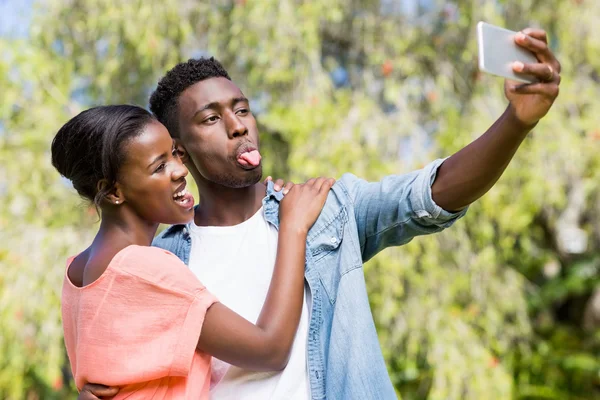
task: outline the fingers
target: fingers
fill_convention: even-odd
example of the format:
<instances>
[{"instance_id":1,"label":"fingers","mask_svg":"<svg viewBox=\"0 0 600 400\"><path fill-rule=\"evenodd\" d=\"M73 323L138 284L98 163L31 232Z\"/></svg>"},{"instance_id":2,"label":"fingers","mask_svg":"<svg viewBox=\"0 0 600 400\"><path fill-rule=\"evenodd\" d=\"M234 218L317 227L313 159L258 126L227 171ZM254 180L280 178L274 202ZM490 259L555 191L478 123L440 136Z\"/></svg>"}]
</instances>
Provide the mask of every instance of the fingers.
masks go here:
<instances>
[{"instance_id":1,"label":"fingers","mask_svg":"<svg viewBox=\"0 0 600 400\"><path fill-rule=\"evenodd\" d=\"M101 397L112 397L116 395L119 391L119 387L109 387L102 385L89 383L85 384L78 398L80 400L88 400L97 399Z\"/></svg>"},{"instance_id":2,"label":"fingers","mask_svg":"<svg viewBox=\"0 0 600 400\"><path fill-rule=\"evenodd\" d=\"M286 188L289 193L289 191L296 188L301 189L307 189L312 191L317 194L329 191L336 181L334 178L318 177L320 178L313 178L309 179L303 184L294 184L290 182L286 184L284 190L284 194L288 194L286 192ZM289 184L289 190L287 188Z\"/></svg>"},{"instance_id":3,"label":"fingers","mask_svg":"<svg viewBox=\"0 0 600 400\"><path fill-rule=\"evenodd\" d=\"M287 182L283 188L283 194L286 195L291 189L294 185L294 183L292 182Z\"/></svg>"},{"instance_id":4,"label":"fingers","mask_svg":"<svg viewBox=\"0 0 600 400\"><path fill-rule=\"evenodd\" d=\"M514 72L519 73L535 76L539 81L544 82L551 82L555 80L559 80L560 76L554 71L551 65L544 63L529 64L525 64L521 62L515 62L512 66Z\"/></svg>"},{"instance_id":5,"label":"fingers","mask_svg":"<svg viewBox=\"0 0 600 400\"><path fill-rule=\"evenodd\" d=\"M77 398L77 400L91 400L95 398L95 396L91 395L89 392L85 391L82 390L79 394Z\"/></svg>"},{"instance_id":6,"label":"fingers","mask_svg":"<svg viewBox=\"0 0 600 400\"><path fill-rule=\"evenodd\" d=\"M540 63L529 63L515 62L512 66L514 72L525 74L535 77L540 82L531 84L519 85L509 83L507 87L512 92L518 94L537 94L545 96L553 100L558 96L561 79L560 74L561 68L560 64L548 46L548 37L544 30L532 28L527 28L515 35L515 42L522 47L534 53Z\"/></svg>"},{"instance_id":7,"label":"fingers","mask_svg":"<svg viewBox=\"0 0 600 400\"><path fill-rule=\"evenodd\" d=\"M540 94L552 99L556 98L559 93L559 86L555 83L551 84L545 83L532 83L534 84L529 84L509 86L509 90L515 93L520 94Z\"/></svg>"},{"instance_id":8,"label":"fingers","mask_svg":"<svg viewBox=\"0 0 600 400\"><path fill-rule=\"evenodd\" d=\"M553 58L552 54L549 49L546 42L542 40L526 35L520 32L515 35L515 40L517 44L526 49L534 53L538 59L543 62L551 62Z\"/></svg>"},{"instance_id":9,"label":"fingers","mask_svg":"<svg viewBox=\"0 0 600 400\"><path fill-rule=\"evenodd\" d=\"M327 193L331 188L335 182L335 179L331 178L319 177L314 181L313 186L314 190L319 194Z\"/></svg>"},{"instance_id":10,"label":"fingers","mask_svg":"<svg viewBox=\"0 0 600 400\"><path fill-rule=\"evenodd\" d=\"M284 183L285 183L283 179L277 179L274 184L274 190L276 191L280 191L284 185Z\"/></svg>"},{"instance_id":11,"label":"fingers","mask_svg":"<svg viewBox=\"0 0 600 400\"><path fill-rule=\"evenodd\" d=\"M308 179L305 183L304 186L311 187L314 185L317 179L318 178L312 178Z\"/></svg>"},{"instance_id":12,"label":"fingers","mask_svg":"<svg viewBox=\"0 0 600 400\"><path fill-rule=\"evenodd\" d=\"M545 30L541 29L531 28L527 28L523 30L522 29L521 33L534 38L542 41L546 43L548 42L547 38L547 34Z\"/></svg>"},{"instance_id":13,"label":"fingers","mask_svg":"<svg viewBox=\"0 0 600 400\"><path fill-rule=\"evenodd\" d=\"M274 181L274 184L273 189L276 191L281 191L285 195L289 192L294 185L294 183L292 182L287 182L287 183L282 179L278 179ZM264 181L265 186L269 181L273 181L273 178L269 175Z\"/></svg>"},{"instance_id":14,"label":"fingers","mask_svg":"<svg viewBox=\"0 0 600 400\"><path fill-rule=\"evenodd\" d=\"M335 179L333 178L326 178L324 182L320 188L319 193L322 194L327 194L332 187L335 183Z\"/></svg>"},{"instance_id":15,"label":"fingers","mask_svg":"<svg viewBox=\"0 0 600 400\"><path fill-rule=\"evenodd\" d=\"M313 185L313 189L318 193L320 193L320 190L322 186L326 180L326 178L322 177L320 177L316 179Z\"/></svg>"},{"instance_id":16,"label":"fingers","mask_svg":"<svg viewBox=\"0 0 600 400\"><path fill-rule=\"evenodd\" d=\"M553 70L558 74L561 72L561 66L553 53L548 46L547 34L544 30L531 28L528 28L515 35L515 42L522 47L529 50L535 54L539 61L550 64Z\"/></svg>"}]
</instances>

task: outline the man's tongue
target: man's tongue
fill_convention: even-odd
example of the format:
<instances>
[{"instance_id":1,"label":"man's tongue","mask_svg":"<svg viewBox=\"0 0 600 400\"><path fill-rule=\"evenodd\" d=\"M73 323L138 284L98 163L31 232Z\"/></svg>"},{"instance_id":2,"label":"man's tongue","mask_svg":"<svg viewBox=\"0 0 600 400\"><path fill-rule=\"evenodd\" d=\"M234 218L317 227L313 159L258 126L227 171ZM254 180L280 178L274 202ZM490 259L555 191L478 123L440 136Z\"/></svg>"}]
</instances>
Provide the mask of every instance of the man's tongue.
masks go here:
<instances>
[{"instance_id":1,"label":"man's tongue","mask_svg":"<svg viewBox=\"0 0 600 400\"><path fill-rule=\"evenodd\" d=\"M261 158L261 156L258 150L252 150L252 151L241 153L238 157L238 161L241 165L246 166L251 166L255 167L259 165Z\"/></svg>"}]
</instances>

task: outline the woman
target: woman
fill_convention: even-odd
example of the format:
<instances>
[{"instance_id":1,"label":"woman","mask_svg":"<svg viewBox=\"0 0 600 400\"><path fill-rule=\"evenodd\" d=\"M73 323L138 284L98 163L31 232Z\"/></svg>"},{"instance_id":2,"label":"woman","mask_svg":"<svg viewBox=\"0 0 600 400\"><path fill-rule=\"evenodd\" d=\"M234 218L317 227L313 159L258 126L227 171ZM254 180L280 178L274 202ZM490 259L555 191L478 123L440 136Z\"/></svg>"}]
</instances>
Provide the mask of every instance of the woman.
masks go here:
<instances>
[{"instance_id":1,"label":"woman","mask_svg":"<svg viewBox=\"0 0 600 400\"><path fill-rule=\"evenodd\" d=\"M71 180L79 194L95 203L101 214L100 227L91 245L78 255L68 260L63 288L62 309L66 345L77 388L91 381L121 388L116 398L141 399L186 398L207 399L210 380L210 354L230 364L252 369L277 370L285 366L298 324L303 300L305 245L307 232L318 216L334 180L321 178L292 187L281 204L279 238L276 263L268 296L255 326L217 301L180 260L171 253L150 246L159 223L180 224L189 222L193 217L194 198L186 189L187 170L180 160L172 139L164 126L145 110L136 106L118 105L92 108L74 117L60 129L52 143L52 163L61 174Z\"/></svg>"}]
</instances>

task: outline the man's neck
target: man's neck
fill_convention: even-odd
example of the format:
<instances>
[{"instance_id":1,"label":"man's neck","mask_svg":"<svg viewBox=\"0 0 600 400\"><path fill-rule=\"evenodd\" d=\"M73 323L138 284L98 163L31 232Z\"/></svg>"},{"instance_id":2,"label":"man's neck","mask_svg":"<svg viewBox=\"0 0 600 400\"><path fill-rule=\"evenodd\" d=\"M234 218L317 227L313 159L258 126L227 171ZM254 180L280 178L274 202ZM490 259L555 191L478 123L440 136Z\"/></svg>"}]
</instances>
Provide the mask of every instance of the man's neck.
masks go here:
<instances>
[{"instance_id":1,"label":"man's neck","mask_svg":"<svg viewBox=\"0 0 600 400\"><path fill-rule=\"evenodd\" d=\"M247 220L251 217L259 210L262 205L262 200L266 193L266 188L264 184L260 183L255 184L244 188L232 188L211 184L205 184L199 185L200 199L201 197L200 206L196 207L194 221L197 226L231 226L239 224Z\"/></svg>"}]
</instances>

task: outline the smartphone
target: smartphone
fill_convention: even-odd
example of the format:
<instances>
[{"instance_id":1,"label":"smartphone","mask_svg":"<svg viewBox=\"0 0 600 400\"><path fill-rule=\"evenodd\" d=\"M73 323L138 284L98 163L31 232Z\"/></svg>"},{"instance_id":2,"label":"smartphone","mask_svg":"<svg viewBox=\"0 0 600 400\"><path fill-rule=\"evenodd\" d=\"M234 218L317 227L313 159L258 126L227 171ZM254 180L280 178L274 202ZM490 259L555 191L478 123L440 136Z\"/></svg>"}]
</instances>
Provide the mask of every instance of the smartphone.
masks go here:
<instances>
[{"instance_id":1,"label":"smartphone","mask_svg":"<svg viewBox=\"0 0 600 400\"><path fill-rule=\"evenodd\" d=\"M525 83L533 83L539 81L534 76L515 73L512 69L512 63L516 61L520 61L524 63L537 63L539 62L533 53L515 44L514 37L518 33L483 22L477 23L477 33L479 53L479 69L484 72Z\"/></svg>"}]
</instances>

